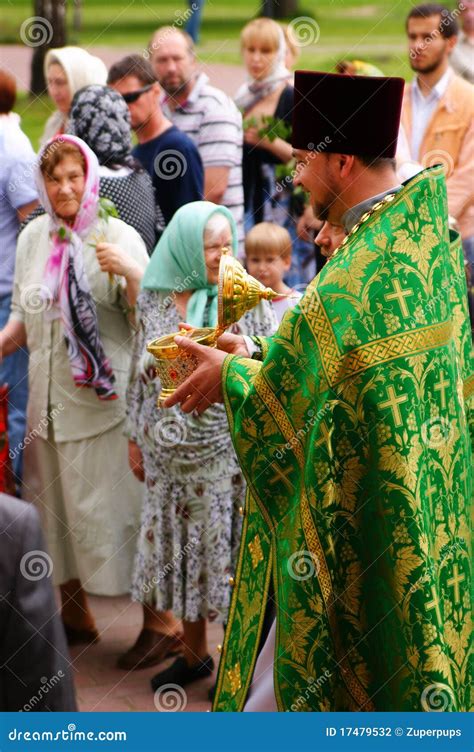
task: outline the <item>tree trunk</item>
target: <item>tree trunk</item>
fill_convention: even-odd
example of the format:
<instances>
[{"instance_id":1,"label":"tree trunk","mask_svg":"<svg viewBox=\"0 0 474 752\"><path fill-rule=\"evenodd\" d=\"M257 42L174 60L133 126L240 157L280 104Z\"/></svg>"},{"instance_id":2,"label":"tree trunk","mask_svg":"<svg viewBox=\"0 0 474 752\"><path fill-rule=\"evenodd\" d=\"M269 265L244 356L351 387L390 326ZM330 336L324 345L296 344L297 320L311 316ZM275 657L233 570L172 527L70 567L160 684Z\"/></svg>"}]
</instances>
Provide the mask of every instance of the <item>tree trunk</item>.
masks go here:
<instances>
[{"instance_id":1,"label":"tree trunk","mask_svg":"<svg viewBox=\"0 0 474 752\"><path fill-rule=\"evenodd\" d=\"M75 33L79 33L81 29L82 25L82 0L73 0L73 29Z\"/></svg>"},{"instance_id":2,"label":"tree trunk","mask_svg":"<svg viewBox=\"0 0 474 752\"><path fill-rule=\"evenodd\" d=\"M295 17L298 12L298 0L263 0L262 5L261 15L264 16L276 19L283 19Z\"/></svg>"},{"instance_id":3,"label":"tree trunk","mask_svg":"<svg viewBox=\"0 0 474 752\"><path fill-rule=\"evenodd\" d=\"M32 94L39 95L46 92L46 83L43 68L45 56L49 48L56 48L65 46L67 37L66 22L66 0L34 0L34 19L29 19L30 23L25 22L22 27L22 38L24 43L33 48L33 52L31 64L31 71L30 90Z\"/></svg>"}]
</instances>

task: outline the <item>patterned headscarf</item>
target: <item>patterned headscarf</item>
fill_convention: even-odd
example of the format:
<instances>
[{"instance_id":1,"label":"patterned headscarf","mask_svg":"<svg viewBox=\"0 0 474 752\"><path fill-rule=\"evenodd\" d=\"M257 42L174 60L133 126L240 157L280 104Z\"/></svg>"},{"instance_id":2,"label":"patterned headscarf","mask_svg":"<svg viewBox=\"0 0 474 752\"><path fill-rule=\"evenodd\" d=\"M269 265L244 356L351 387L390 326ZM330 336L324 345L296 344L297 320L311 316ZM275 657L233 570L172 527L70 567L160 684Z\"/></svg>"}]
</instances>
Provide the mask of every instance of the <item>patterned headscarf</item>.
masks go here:
<instances>
[{"instance_id":1,"label":"patterned headscarf","mask_svg":"<svg viewBox=\"0 0 474 752\"><path fill-rule=\"evenodd\" d=\"M113 386L115 378L105 354L99 333L96 307L84 268L83 241L98 216L99 202L99 169L97 157L81 139L70 135L62 135L50 140L40 151L35 177L40 201L50 218L50 232L52 246L44 272L44 297L49 303L48 308L53 305L59 308L64 331L68 355L75 384L94 388L99 398L105 400L116 399L117 395ZM72 143L81 151L86 163L85 186L80 206L72 227L55 214L49 200L40 166L41 160L47 149L55 149L55 143Z\"/></svg>"},{"instance_id":2,"label":"patterned headscarf","mask_svg":"<svg viewBox=\"0 0 474 752\"><path fill-rule=\"evenodd\" d=\"M76 93L72 101L68 131L86 142L96 155L100 165L112 166L132 163L131 152L132 146L130 117L128 107L122 96L110 87L98 85L92 85L83 88Z\"/></svg>"}]
</instances>

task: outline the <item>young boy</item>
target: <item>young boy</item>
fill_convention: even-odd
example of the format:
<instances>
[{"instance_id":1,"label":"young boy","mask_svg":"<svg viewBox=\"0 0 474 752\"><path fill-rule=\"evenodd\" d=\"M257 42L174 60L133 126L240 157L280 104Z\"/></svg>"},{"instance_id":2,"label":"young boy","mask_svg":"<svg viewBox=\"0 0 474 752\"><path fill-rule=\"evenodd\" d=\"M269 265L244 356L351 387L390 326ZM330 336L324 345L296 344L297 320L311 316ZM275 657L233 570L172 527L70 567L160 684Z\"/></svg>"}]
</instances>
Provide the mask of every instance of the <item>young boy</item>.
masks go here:
<instances>
[{"instance_id":1,"label":"young boy","mask_svg":"<svg viewBox=\"0 0 474 752\"><path fill-rule=\"evenodd\" d=\"M302 296L299 292L290 288L283 282L283 278L290 268L292 246L290 234L285 228L270 222L261 222L253 227L247 234L245 240L246 267L249 274L253 276L267 287L271 288L282 296L272 300L272 304L279 323L288 308L294 306Z\"/></svg>"}]
</instances>

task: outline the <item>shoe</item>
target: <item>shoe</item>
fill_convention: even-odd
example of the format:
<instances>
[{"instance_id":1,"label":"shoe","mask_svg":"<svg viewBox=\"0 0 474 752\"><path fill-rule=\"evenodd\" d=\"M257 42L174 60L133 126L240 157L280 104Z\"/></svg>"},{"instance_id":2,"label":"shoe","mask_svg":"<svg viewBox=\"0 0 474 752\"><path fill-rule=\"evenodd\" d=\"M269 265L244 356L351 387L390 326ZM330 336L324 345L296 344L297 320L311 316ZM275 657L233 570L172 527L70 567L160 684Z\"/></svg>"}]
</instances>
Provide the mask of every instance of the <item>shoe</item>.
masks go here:
<instances>
[{"instance_id":1,"label":"shoe","mask_svg":"<svg viewBox=\"0 0 474 752\"><path fill-rule=\"evenodd\" d=\"M182 634L168 635L149 629L142 629L134 645L125 653L120 656L116 664L118 668L129 671L142 669L159 664L168 657L182 653Z\"/></svg>"},{"instance_id":2,"label":"shoe","mask_svg":"<svg viewBox=\"0 0 474 752\"><path fill-rule=\"evenodd\" d=\"M76 629L66 624L63 624L68 646L72 646L80 644L91 644L99 641L100 638L97 630Z\"/></svg>"},{"instance_id":3,"label":"shoe","mask_svg":"<svg viewBox=\"0 0 474 752\"><path fill-rule=\"evenodd\" d=\"M192 682L212 675L214 668L214 662L211 656L208 656L195 666L189 666L185 658L181 656L167 669L157 674L152 678L151 683L153 692L168 684L178 685L182 687Z\"/></svg>"}]
</instances>

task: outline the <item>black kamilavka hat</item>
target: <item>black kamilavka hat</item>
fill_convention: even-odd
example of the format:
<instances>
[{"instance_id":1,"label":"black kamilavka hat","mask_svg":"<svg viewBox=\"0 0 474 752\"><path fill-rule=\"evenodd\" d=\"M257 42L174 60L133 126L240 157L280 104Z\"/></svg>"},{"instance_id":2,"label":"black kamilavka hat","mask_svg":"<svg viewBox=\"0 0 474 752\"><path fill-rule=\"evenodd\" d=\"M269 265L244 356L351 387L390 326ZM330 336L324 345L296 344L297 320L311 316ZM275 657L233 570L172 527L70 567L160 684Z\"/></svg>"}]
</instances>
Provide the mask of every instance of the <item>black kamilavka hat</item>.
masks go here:
<instances>
[{"instance_id":1,"label":"black kamilavka hat","mask_svg":"<svg viewBox=\"0 0 474 752\"><path fill-rule=\"evenodd\" d=\"M295 78L292 138L292 146L296 149L321 151L378 157L395 157L404 85L404 80L400 78L353 76L311 71L295 71Z\"/></svg>"}]
</instances>

